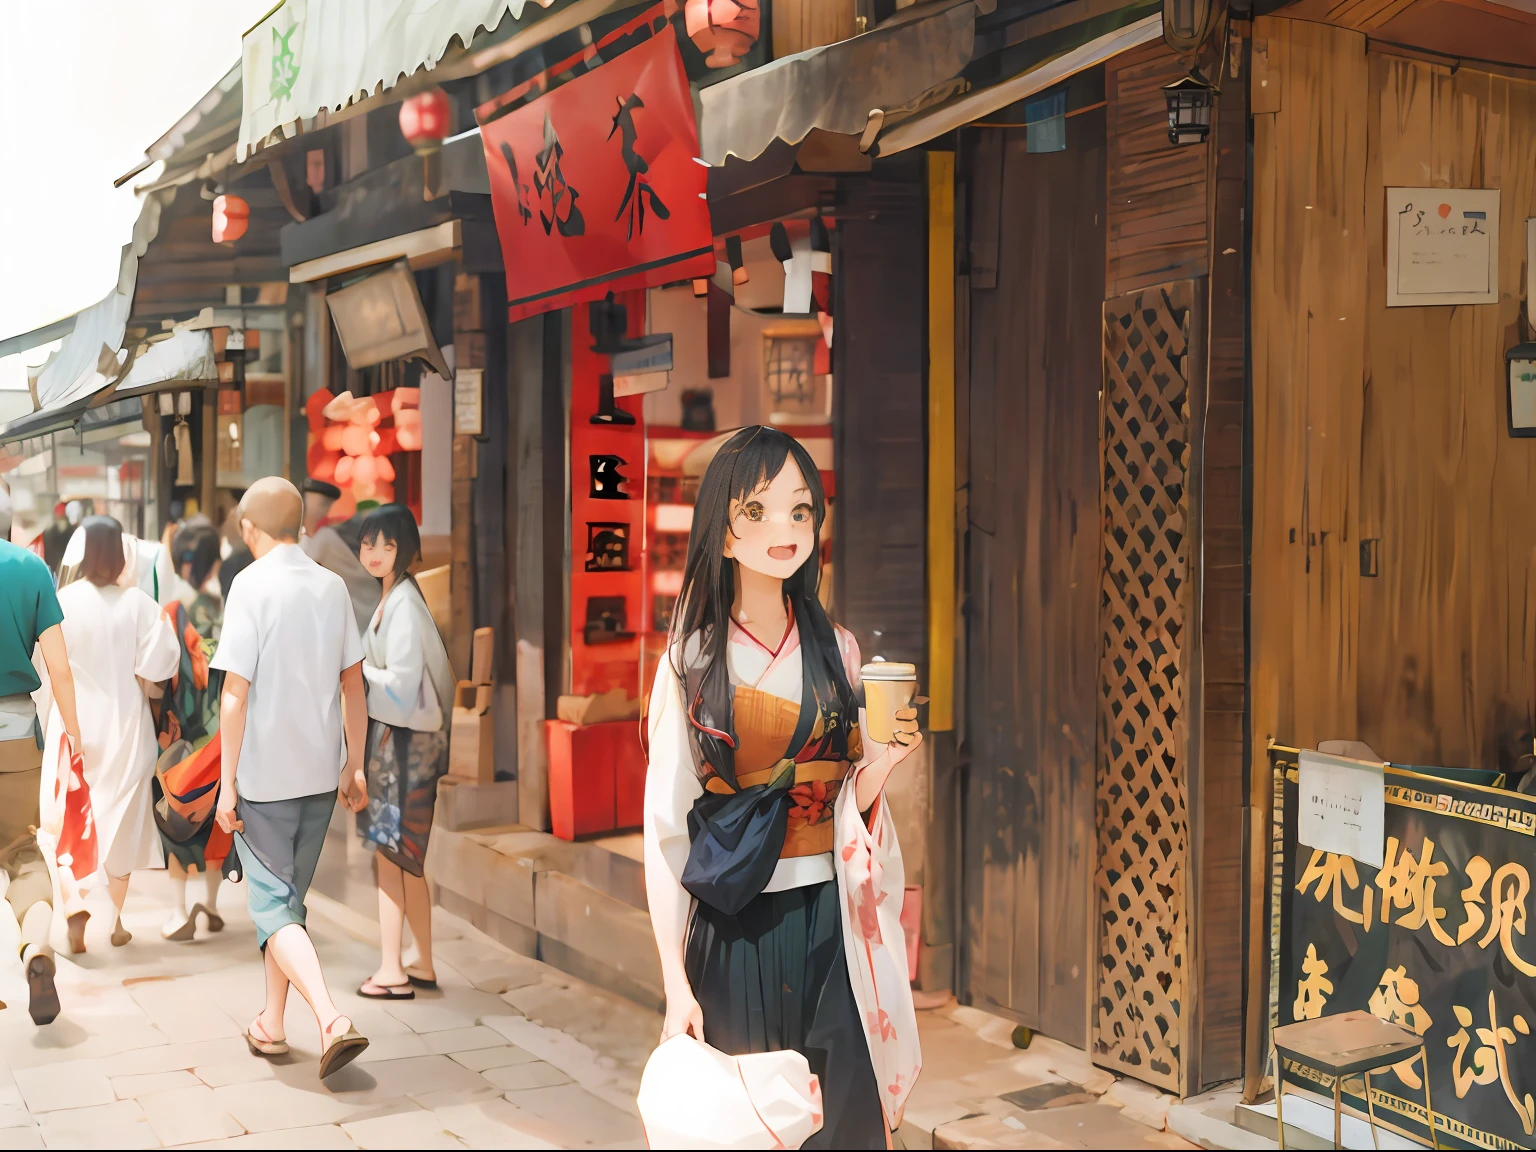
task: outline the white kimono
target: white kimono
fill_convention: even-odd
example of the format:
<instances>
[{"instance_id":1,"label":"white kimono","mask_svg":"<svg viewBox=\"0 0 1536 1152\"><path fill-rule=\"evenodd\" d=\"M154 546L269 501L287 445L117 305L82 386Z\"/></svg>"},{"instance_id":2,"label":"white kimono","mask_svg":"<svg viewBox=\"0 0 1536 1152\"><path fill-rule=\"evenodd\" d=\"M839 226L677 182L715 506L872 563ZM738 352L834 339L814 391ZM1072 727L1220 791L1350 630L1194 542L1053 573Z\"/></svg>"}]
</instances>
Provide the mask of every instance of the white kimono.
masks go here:
<instances>
[{"instance_id":1,"label":"white kimono","mask_svg":"<svg viewBox=\"0 0 1536 1152\"><path fill-rule=\"evenodd\" d=\"M60 590L58 597L64 616L62 627L74 681L85 774L95 826L99 865L110 876L125 876L135 869L163 867L163 852L153 819L151 781L159 749L146 696L138 678L158 682L169 678L179 666L180 648L173 628L152 598L135 587L98 587L82 578ZM44 671L39 710L47 715L45 753L40 797L41 821L39 840L56 840L63 809L55 798L56 752L64 729ZM52 861L51 843L43 850ZM75 894L65 892L67 907Z\"/></svg>"},{"instance_id":2,"label":"white kimono","mask_svg":"<svg viewBox=\"0 0 1536 1152\"><path fill-rule=\"evenodd\" d=\"M395 727L425 732L442 731L451 716L455 685L445 645L419 589L409 580L397 582L362 635L368 713L371 718Z\"/></svg>"},{"instance_id":3,"label":"white kimono","mask_svg":"<svg viewBox=\"0 0 1536 1152\"><path fill-rule=\"evenodd\" d=\"M834 853L781 859L764 891L778 891L837 879L839 889L847 970L862 1020L885 1115L892 1131L899 1127L905 1103L921 1069L921 1054L908 972L905 936L900 921L904 890L904 867L894 825L882 795L871 808L867 826L856 801L858 774L884 751L882 746L865 740L863 760L851 770L835 804ZM669 655L658 666L648 709L649 758L644 805L644 846L648 896L657 936L674 936L680 956L693 900L680 883L690 850L687 816L703 790L690 747L690 731L681 688ZM802 662L797 625L793 624L776 651L771 651L733 623L727 658L731 686L746 685L787 700L801 700ZM850 633L836 629L846 673L856 690L860 684L860 650Z\"/></svg>"}]
</instances>

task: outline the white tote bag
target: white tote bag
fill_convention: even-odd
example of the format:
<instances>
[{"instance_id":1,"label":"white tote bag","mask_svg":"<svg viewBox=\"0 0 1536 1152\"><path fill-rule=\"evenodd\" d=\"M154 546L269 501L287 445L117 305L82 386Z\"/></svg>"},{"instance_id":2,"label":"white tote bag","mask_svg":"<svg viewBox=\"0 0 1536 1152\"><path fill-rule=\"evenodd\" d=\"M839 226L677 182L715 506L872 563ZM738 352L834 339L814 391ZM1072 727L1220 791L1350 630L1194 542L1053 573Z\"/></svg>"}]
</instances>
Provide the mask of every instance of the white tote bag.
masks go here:
<instances>
[{"instance_id":1,"label":"white tote bag","mask_svg":"<svg viewBox=\"0 0 1536 1152\"><path fill-rule=\"evenodd\" d=\"M651 1055L644 1070L637 1101L650 1148L797 1149L823 1125L820 1079L810 1072L805 1056L792 1050L731 1057L683 1033L664 1042Z\"/></svg>"}]
</instances>

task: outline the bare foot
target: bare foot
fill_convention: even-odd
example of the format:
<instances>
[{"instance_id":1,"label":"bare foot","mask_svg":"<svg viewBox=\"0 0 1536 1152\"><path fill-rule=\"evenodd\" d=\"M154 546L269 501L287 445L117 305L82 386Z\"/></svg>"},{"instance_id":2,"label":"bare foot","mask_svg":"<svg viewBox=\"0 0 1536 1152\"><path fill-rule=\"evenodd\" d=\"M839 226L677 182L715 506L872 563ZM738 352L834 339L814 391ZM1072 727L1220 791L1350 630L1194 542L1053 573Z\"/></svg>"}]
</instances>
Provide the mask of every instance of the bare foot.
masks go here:
<instances>
[{"instance_id":1,"label":"bare foot","mask_svg":"<svg viewBox=\"0 0 1536 1152\"><path fill-rule=\"evenodd\" d=\"M85 910L71 915L67 918L67 923L70 951L74 954L82 954L86 952L85 933L86 927L91 914Z\"/></svg>"}]
</instances>

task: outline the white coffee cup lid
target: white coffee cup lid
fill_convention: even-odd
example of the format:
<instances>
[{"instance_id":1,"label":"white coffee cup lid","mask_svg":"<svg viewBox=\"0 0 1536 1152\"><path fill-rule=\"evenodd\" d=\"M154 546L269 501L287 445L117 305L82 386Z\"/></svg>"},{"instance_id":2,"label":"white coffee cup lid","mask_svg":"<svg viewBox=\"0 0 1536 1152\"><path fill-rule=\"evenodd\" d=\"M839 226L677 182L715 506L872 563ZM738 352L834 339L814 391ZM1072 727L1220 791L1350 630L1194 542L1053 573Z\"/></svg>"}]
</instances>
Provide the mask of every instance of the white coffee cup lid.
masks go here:
<instances>
[{"instance_id":1,"label":"white coffee cup lid","mask_svg":"<svg viewBox=\"0 0 1536 1152\"><path fill-rule=\"evenodd\" d=\"M914 664L879 660L862 666L861 677L865 680L894 681L914 680L916 676L916 668Z\"/></svg>"}]
</instances>

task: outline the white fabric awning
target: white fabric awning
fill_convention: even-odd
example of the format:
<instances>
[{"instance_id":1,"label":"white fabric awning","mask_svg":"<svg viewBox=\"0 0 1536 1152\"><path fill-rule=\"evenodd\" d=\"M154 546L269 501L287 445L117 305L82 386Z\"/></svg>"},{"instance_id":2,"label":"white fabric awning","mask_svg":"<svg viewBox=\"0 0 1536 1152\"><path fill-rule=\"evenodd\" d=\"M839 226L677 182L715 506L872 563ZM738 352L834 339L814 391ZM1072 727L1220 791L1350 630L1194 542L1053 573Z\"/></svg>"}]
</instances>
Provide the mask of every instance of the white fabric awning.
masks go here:
<instances>
[{"instance_id":1,"label":"white fabric awning","mask_svg":"<svg viewBox=\"0 0 1536 1152\"><path fill-rule=\"evenodd\" d=\"M114 399L163 391L212 386L218 383L218 370L211 333L204 330L177 330L169 338L156 341L134 359L130 368L117 382L113 395Z\"/></svg>"},{"instance_id":2,"label":"white fabric awning","mask_svg":"<svg viewBox=\"0 0 1536 1152\"><path fill-rule=\"evenodd\" d=\"M1103 35L993 86L977 90L899 122L878 137L874 150L876 155L888 156L924 143L963 125L988 115L1039 92L1127 50L1162 37L1162 16L1155 14Z\"/></svg>"},{"instance_id":3,"label":"white fabric awning","mask_svg":"<svg viewBox=\"0 0 1536 1152\"><path fill-rule=\"evenodd\" d=\"M64 408L105 388L119 377L128 357L123 348L127 323L136 286L138 261L158 234L162 209L167 201L159 193L146 196L129 245L124 245L117 284L102 300L78 313L68 336L31 379L38 410Z\"/></svg>"},{"instance_id":4,"label":"white fabric awning","mask_svg":"<svg viewBox=\"0 0 1536 1152\"><path fill-rule=\"evenodd\" d=\"M480 28L494 29L509 12L515 21L531 3L546 9L554 0L440 0L429 4L414 0L287 0L244 35L242 49L243 105L236 157L242 161L272 133L325 110L333 112L392 85L421 68L433 69L456 36L466 49Z\"/></svg>"}]
</instances>

